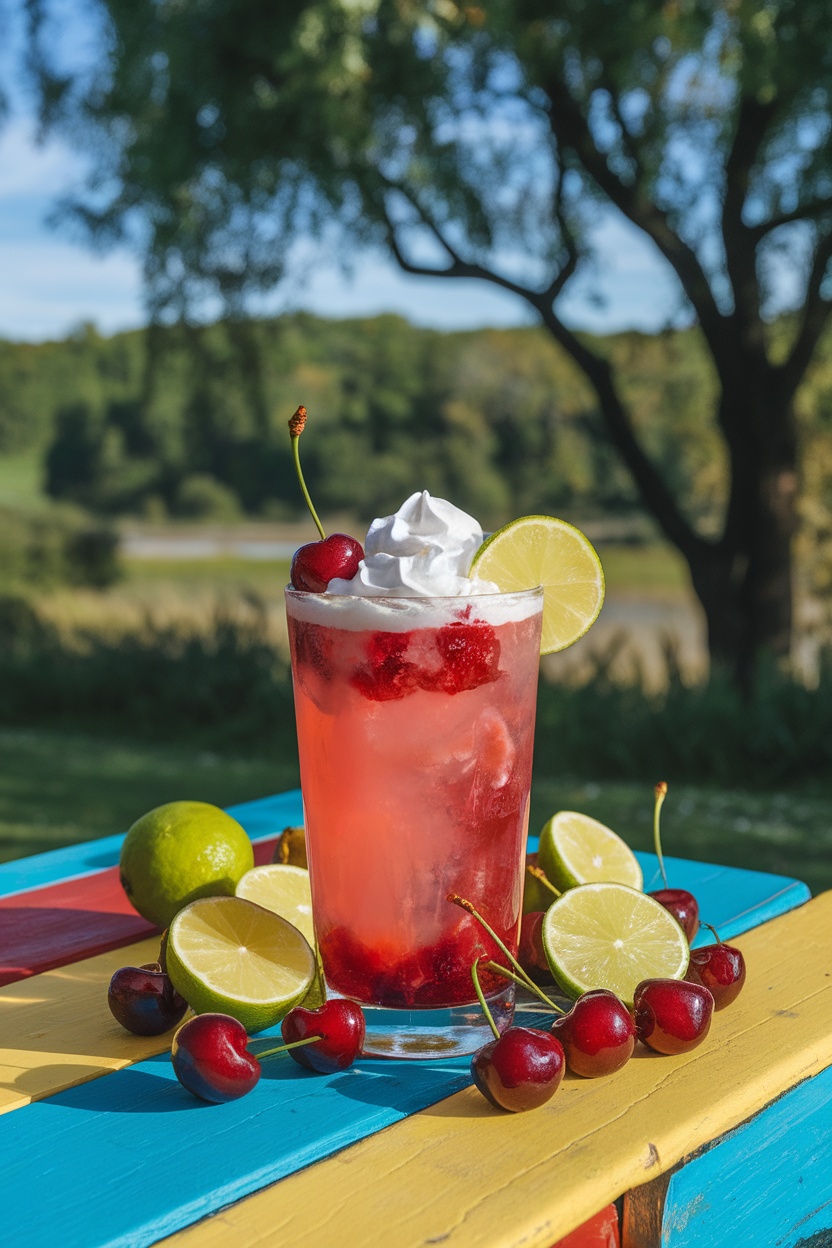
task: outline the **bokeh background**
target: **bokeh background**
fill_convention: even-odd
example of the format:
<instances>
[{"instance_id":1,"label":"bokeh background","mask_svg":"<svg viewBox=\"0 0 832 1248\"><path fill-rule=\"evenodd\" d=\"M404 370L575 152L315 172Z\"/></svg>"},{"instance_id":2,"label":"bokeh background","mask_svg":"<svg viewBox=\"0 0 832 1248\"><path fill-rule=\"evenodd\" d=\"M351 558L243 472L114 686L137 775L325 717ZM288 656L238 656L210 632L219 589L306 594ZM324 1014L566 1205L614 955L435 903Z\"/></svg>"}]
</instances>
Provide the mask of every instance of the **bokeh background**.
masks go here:
<instances>
[{"instance_id":1,"label":"bokeh background","mask_svg":"<svg viewBox=\"0 0 832 1248\"><path fill-rule=\"evenodd\" d=\"M532 822L569 807L600 817L639 848L650 844L653 783L669 780L664 830L668 852L797 875L818 889L832 885L832 670L829 659L832 570L832 150L832 13L821 0L600 2L340 0L267 4L262 0L2 0L0 25L0 859L122 830L150 806L183 796L226 804L296 785L297 769L282 597L292 550L315 535L294 480L285 422L300 402L311 412L302 447L307 478L326 526L362 534L418 487L451 499L492 528L519 514L550 512L580 525L598 545L607 577L607 601L597 625L575 648L543 662Z\"/></svg>"}]
</instances>

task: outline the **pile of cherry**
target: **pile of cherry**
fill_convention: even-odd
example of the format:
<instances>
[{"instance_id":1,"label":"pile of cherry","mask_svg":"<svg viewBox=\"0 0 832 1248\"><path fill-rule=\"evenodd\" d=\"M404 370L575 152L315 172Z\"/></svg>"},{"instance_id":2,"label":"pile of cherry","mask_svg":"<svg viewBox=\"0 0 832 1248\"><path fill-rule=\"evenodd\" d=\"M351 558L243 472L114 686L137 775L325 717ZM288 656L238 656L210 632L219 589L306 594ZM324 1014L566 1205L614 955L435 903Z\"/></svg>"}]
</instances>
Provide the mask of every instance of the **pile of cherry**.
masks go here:
<instances>
[{"instance_id":1,"label":"pile of cherry","mask_svg":"<svg viewBox=\"0 0 832 1248\"><path fill-rule=\"evenodd\" d=\"M691 1051L707 1037L713 1012L732 1003L746 981L742 951L718 940L716 944L692 950L686 980L647 979L636 987L632 1012L613 992L601 988L584 993L567 1012L558 1012L549 1030L517 1025L499 1033L479 986L479 961L472 965L472 979L495 1038L472 1056L473 1081L486 1098L497 1107L515 1112L533 1109L547 1102L559 1087L566 1069L586 1078L607 1076L622 1068L632 1056L637 1039L658 1054L675 1055ZM221 1103L236 1099L251 1091L260 1079L262 1059L286 1052L307 1071L330 1074L349 1068L361 1052L365 1036L365 1017L359 1005L347 999L331 999L313 1010L298 1006L285 1015L281 1027L283 1044L254 1055L248 1048L249 1038L242 1024L227 1014L199 1014L178 1028L173 1039L171 1057L176 1077L190 1093L208 1102ZM111 981L107 998L115 1019L135 1035L160 1035L180 1022L188 1008L159 963L117 970ZM518 959L498 941L512 968L499 969L557 1010L557 1006L541 990L540 983L551 976L539 936L542 912L533 912L523 917ZM690 941L699 926L695 900L688 894L684 900L690 913L685 933ZM467 901L452 895L450 900L474 914L493 938L495 933ZM498 965L482 958L491 971Z\"/></svg>"}]
</instances>

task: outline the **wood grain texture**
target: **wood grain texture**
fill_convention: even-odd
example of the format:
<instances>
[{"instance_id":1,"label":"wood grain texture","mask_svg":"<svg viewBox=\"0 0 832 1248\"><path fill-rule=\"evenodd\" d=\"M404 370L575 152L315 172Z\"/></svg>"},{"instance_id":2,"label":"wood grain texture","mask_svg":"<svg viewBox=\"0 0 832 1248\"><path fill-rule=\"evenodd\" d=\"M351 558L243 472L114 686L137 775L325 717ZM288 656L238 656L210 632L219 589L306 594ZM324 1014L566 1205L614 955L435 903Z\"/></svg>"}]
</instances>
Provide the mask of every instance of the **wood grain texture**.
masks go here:
<instances>
[{"instance_id":1,"label":"wood grain texture","mask_svg":"<svg viewBox=\"0 0 832 1248\"><path fill-rule=\"evenodd\" d=\"M0 899L0 987L36 974L136 942L159 930L134 911L121 886L117 866L91 875ZM255 862L259 864L271 861L276 839L271 837L254 844Z\"/></svg>"},{"instance_id":2,"label":"wood grain texture","mask_svg":"<svg viewBox=\"0 0 832 1248\"><path fill-rule=\"evenodd\" d=\"M121 946L115 951L87 959L4 987L0 996L0 1113L57 1092L80 1082L163 1051L168 1045L169 1037L140 1040L128 1037L111 1019L105 1003L106 988L112 973L122 965L155 959L157 946L152 938L138 945ZM792 904L798 892L794 889L783 891L778 880L758 873L746 873L726 868L710 868L719 887L697 875L699 894L720 925L730 924L737 896L744 907L750 898L757 898L748 913L754 916L774 906ZM70 883L61 896L69 897L76 889L87 911L101 875ZM273 843L270 839L255 846L256 857L269 857ZM37 890L41 901L54 895L51 888ZM13 898L15 907L24 905L24 897ZM67 917L59 910L49 921ZM55 956L47 945L44 950L45 957ZM140 925L144 922L134 914L132 921ZM732 888L722 881L727 872ZM27 893L25 905L36 896Z\"/></svg>"},{"instance_id":3,"label":"wood grain texture","mask_svg":"<svg viewBox=\"0 0 832 1248\"><path fill-rule=\"evenodd\" d=\"M10 896L59 882L82 877L117 865L125 833L115 835L81 843L0 864L0 897ZM300 789L286 792L230 806L227 812L239 821L254 842L277 835L285 826L302 823L303 815Z\"/></svg>"},{"instance_id":4,"label":"wood grain texture","mask_svg":"<svg viewBox=\"0 0 832 1248\"><path fill-rule=\"evenodd\" d=\"M139 1037L130 1035L112 1018L106 1001L107 986L112 975L121 966L155 960L160 945L157 937L24 980L0 989L0 1114L21 1107L34 1100L136 1062L169 1048L171 1036Z\"/></svg>"},{"instance_id":5,"label":"wood grain texture","mask_svg":"<svg viewBox=\"0 0 832 1248\"><path fill-rule=\"evenodd\" d=\"M496 1114L472 1087L316 1166L296 1174L172 1238L169 1248L248 1248L279 1242L282 1248L389 1248L441 1243L460 1248L546 1248L616 1196L657 1176L701 1145L736 1127L790 1088L832 1065L832 975L828 969L832 944L832 893L827 893L737 940L744 951L749 969L747 986L731 1008L716 1015L708 1041L688 1055L668 1059L642 1050L615 1078L593 1081L568 1078L550 1104L528 1115Z\"/></svg>"},{"instance_id":6,"label":"wood grain texture","mask_svg":"<svg viewBox=\"0 0 832 1248\"><path fill-rule=\"evenodd\" d=\"M832 1229L832 1067L781 1097L760 1114L672 1174L665 1199L662 1225L663 1241L677 1248L698 1248L711 1244L748 1244L792 1248Z\"/></svg>"}]
</instances>

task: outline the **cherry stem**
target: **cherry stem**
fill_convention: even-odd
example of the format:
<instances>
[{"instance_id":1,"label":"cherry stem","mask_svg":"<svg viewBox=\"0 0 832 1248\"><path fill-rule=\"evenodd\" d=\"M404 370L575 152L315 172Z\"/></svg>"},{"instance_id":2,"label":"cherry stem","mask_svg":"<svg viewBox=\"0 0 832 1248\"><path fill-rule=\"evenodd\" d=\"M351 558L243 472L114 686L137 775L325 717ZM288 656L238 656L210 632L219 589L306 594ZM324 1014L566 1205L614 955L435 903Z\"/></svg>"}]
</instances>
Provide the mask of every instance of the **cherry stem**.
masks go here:
<instances>
[{"instance_id":1,"label":"cherry stem","mask_svg":"<svg viewBox=\"0 0 832 1248\"><path fill-rule=\"evenodd\" d=\"M471 970L471 974L476 994L480 1005L486 1017L495 1039L499 1040L501 1034L497 1027L490 1009L485 999L479 979L477 964L477 959L472 963Z\"/></svg>"},{"instance_id":2,"label":"cherry stem","mask_svg":"<svg viewBox=\"0 0 832 1248\"><path fill-rule=\"evenodd\" d=\"M319 1035L314 1035L258 1053L254 1055L260 1060L281 1053L319 1041L324 1038Z\"/></svg>"},{"instance_id":3,"label":"cherry stem","mask_svg":"<svg viewBox=\"0 0 832 1248\"><path fill-rule=\"evenodd\" d=\"M551 891L557 899L563 895L551 882L543 869L533 864L527 864L526 869L527 873L537 879L550 891Z\"/></svg>"},{"instance_id":4,"label":"cherry stem","mask_svg":"<svg viewBox=\"0 0 832 1248\"><path fill-rule=\"evenodd\" d=\"M458 906L474 917L491 937L501 951L508 960L515 971L522 978L523 986L536 993L536 986L527 974L517 959L510 951L494 930L477 910L471 902L452 892L447 895L447 900Z\"/></svg>"},{"instance_id":5,"label":"cherry stem","mask_svg":"<svg viewBox=\"0 0 832 1248\"><path fill-rule=\"evenodd\" d=\"M669 886L662 852L660 828L660 812L668 790L667 782L661 781L654 788L655 799L654 812L654 842L655 852L658 859L661 873L665 889Z\"/></svg>"},{"instance_id":6,"label":"cherry stem","mask_svg":"<svg viewBox=\"0 0 832 1248\"><path fill-rule=\"evenodd\" d=\"M714 936L718 945L722 945L724 943L718 933L714 926L706 922L702 921L701 925L708 929Z\"/></svg>"},{"instance_id":7,"label":"cherry stem","mask_svg":"<svg viewBox=\"0 0 832 1248\"><path fill-rule=\"evenodd\" d=\"M299 406L295 413L289 421L289 426L293 457L295 469L301 490L310 513L322 540L326 539L326 534L312 502L303 474L300 462L299 449L299 439L306 422L307 414L305 407Z\"/></svg>"},{"instance_id":8,"label":"cherry stem","mask_svg":"<svg viewBox=\"0 0 832 1248\"><path fill-rule=\"evenodd\" d=\"M524 989L529 990L530 986L506 968L490 960L486 965L486 968L493 973L511 980L516 984ZM556 1012L563 1015L566 1012L554 1002L536 985L532 984L531 989L540 1000Z\"/></svg>"}]
</instances>

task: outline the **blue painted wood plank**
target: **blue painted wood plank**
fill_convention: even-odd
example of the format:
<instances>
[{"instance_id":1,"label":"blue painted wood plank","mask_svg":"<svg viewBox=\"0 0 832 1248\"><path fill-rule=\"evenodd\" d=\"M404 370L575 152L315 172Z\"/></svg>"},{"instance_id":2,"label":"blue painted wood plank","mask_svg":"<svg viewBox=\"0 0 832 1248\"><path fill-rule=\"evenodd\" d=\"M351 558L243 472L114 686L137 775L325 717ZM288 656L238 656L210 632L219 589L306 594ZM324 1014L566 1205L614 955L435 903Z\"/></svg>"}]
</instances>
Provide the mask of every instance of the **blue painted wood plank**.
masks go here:
<instances>
[{"instance_id":1,"label":"blue painted wood plank","mask_svg":"<svg viewBox=\"0 0 832 1248\"><path fill-rule=\"evenodd\" d=\"M758 1245L762 1248L795 1248L832 1227L832 1067L791 1090L748 1123L731 1132L707 1152L687 1164L670 1178L662 1226L662 1244L672 1248L703 1248L707 1245L730 1244ZM832 1237L822 1238L827 1245Z\"/></svg>"},{"instance_id":2,"label":"blue painted wood plank","mask_svg":"<svg viewBox=\"0 0 832 1248\"><path fill-rule=\"evenodd\" d=\"M9 896L51 884L78 878L117 865L125 832L0 864L0 897ZM301 823L303 815L300 790L292 790L284 793L231 806L227 809L243 826L253 841L263 840L280 832L285 826Z\"/></svg>"},{"instance_id":3,"label":"blue painted wood plank","mask_svg":"<svg viewBox=\"0 0 832 1248\"><path fill-rule=\"evenodd\" d=\"M224 1106L209 1106L196 1101L177 1082L167 1054L0 1117L0 1151L3 1179L3 1240L31 1248L53 1248L57 1237L63 1248L142 1248L214 1211L465 1087L469 1082L467 1059L438 1063L359 1063L349 1071L326 1077L308 1074L287 1057L269 1060L260 1083L247 1097ZM251 1047L266 1048L264 1032Z\"/></svg>"}]
</instances>

